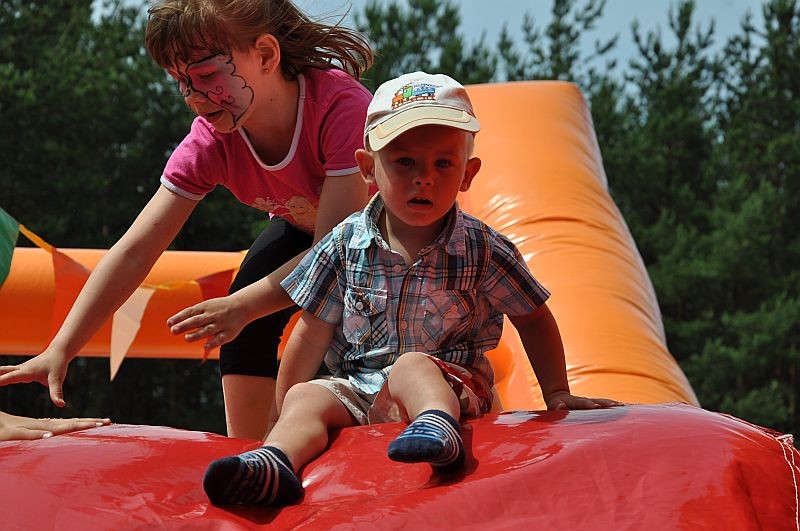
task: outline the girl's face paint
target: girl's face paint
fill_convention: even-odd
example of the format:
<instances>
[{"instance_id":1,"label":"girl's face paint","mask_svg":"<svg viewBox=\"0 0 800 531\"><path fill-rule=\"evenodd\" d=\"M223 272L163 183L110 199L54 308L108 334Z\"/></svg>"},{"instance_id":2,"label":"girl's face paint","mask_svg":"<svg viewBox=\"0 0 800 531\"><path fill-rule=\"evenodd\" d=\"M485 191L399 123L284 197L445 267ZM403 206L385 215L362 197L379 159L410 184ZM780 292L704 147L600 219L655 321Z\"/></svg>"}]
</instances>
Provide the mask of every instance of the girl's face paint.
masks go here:
<instances>
[{"instance_id":1,"label":"girl's face paint","mask_svg":"<svg viewBox=\"0 0 800 531\"><path fill-rule=\"evenodd\" d=\"M236 129L254 101L254 92L245 79L236 72L236 67L231 54L217 54L188 64L174 76L177 80L182 94L188 105L195 113L208 119L216 129L222 132L229 132Z\"/></svg>"}]
</instances>

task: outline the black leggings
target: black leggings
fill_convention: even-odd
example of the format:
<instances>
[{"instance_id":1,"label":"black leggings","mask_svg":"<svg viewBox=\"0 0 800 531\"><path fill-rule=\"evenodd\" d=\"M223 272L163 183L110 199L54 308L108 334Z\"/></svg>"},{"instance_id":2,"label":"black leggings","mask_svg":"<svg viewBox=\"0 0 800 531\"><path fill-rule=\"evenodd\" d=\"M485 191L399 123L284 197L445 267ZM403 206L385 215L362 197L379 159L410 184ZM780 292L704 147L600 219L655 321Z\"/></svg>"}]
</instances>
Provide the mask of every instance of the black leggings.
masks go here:
<instances>
[{"instance_id":1,"label":"black leggings","mask_svg":"<svg viewBox=\"0 0 800 531\"><path fill-rule=\"evenodd\" d=\"M255 376L276 377L278 368L277 351L283 331L290 318L298 309L297 305L256 320L247 325L234 340L222 346L220 350L220 370L222 375L233 374ZM310 247L313 241L312 236L296 228L281 218L273 217L266 228L256 239L247 253L228 292L233 293L263 278L303 251Z\"/></svg>"}]
</instances>

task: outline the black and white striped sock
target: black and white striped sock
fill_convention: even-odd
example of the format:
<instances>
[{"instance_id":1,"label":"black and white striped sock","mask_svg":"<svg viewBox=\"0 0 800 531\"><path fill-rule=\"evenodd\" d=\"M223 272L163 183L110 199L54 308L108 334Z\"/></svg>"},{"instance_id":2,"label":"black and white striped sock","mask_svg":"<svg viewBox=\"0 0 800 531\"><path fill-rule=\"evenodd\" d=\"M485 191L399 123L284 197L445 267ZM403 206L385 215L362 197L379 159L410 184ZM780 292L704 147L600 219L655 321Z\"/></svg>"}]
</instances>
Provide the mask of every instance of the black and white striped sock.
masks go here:
<instances>
[{"instance_id":1,"label":"black and white striped sock","mask_svg":"<svg viewBox=\"0 0 800 531\"><path fill-rule=\"evenodd\" d=\"M247 504L257 504L279 506L291 504L299 500L303 493L303 487L293 470L290 462L284 453L276 447L267 446L238 455L217 459L209 465L203 480L203 487L211 502L216 505Z\"/></svg>"},{"instance_id":2,"label":"black and white striped sock","mask_svg":"<svg viewBox=\"0 0 800 531\"><path fill-rule=\"evenodd\" d=\"M457 420L443 411L437 410L428 410L419 414L413 422L389 445L388 454L390 459L402 462L427 462L435 467L445 469L454 469L462 466L465 460L465 451L460 432L460 426Z\"/></svg>"}]
</instances>

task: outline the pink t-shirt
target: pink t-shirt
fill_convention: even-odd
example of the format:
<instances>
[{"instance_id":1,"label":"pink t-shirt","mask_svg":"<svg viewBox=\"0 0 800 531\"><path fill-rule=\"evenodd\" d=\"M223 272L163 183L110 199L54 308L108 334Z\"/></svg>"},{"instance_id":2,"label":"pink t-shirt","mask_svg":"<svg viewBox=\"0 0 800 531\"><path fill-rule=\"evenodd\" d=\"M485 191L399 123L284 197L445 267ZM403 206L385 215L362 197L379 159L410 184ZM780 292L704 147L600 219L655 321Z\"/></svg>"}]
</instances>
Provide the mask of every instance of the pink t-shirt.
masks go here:
<instances>
[{"instance_id":1,"label":"pink t-shirt","mask_svg":"<svg viewBox=\"0 0 800 531\"><path fill-rule=\"evenodd\" d=\"M367 107L371 99L369 91L345 72L336 69L322 70L310 68L299 76L299 101L296 125L290 149L284 160L271 166L261 161L242 129L229 133L219 133L202 116L194 119L189 133L170 156L161 179L162 184L177 194L190 199L200 200L218 185L226 187L243 203L285 219L306 232L313 233L322 185L326 178L352 174L358 171L354 155L355 150L363 147L363 131Z\"/></svg>"}]
</instances>

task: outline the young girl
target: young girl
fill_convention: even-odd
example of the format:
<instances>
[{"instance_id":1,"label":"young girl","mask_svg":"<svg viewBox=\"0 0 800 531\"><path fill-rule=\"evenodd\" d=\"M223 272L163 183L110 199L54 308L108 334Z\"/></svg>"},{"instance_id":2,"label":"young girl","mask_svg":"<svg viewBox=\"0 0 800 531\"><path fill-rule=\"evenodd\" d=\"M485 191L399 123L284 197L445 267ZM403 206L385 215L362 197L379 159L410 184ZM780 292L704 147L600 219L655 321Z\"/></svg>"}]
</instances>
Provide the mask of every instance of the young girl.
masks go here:
<instances>
[{"instance_id":1,"label":"young girl","mask_svg":"<svg viewBox=\"0 0 800 531\"><path fill-rule=\"evenodd\" d=\"M212 300L187 310L194 316L184 327L189 341L211 336L208 347L222 345L220 360L228 436L263 439L274 397L277 347L283 330L294 308L279 284L307 250L337 223L366 204L369 193L353 156L363 146L362 129L371 95L357 80L373 61L368 43L355 31L312 21L287 0L162 0L150 8L146 37L147 52L176 80L188 106L197 114L189 133L168 160L157 191L128 230L96 266L57 335L43 353L20 365L0 367L0 385L36 381L48 386L53 404L64 407L62 387L69 361L141 283L202 198L219 184L226 187L242 202L269 213L271 221L251 246L231 287L231 293L264 277L276 288L263 293L257 303L271 314L246 326L237 314ZM206 314L216 317L214 327L204 326Z\"/></svg>"}]
</instances>

